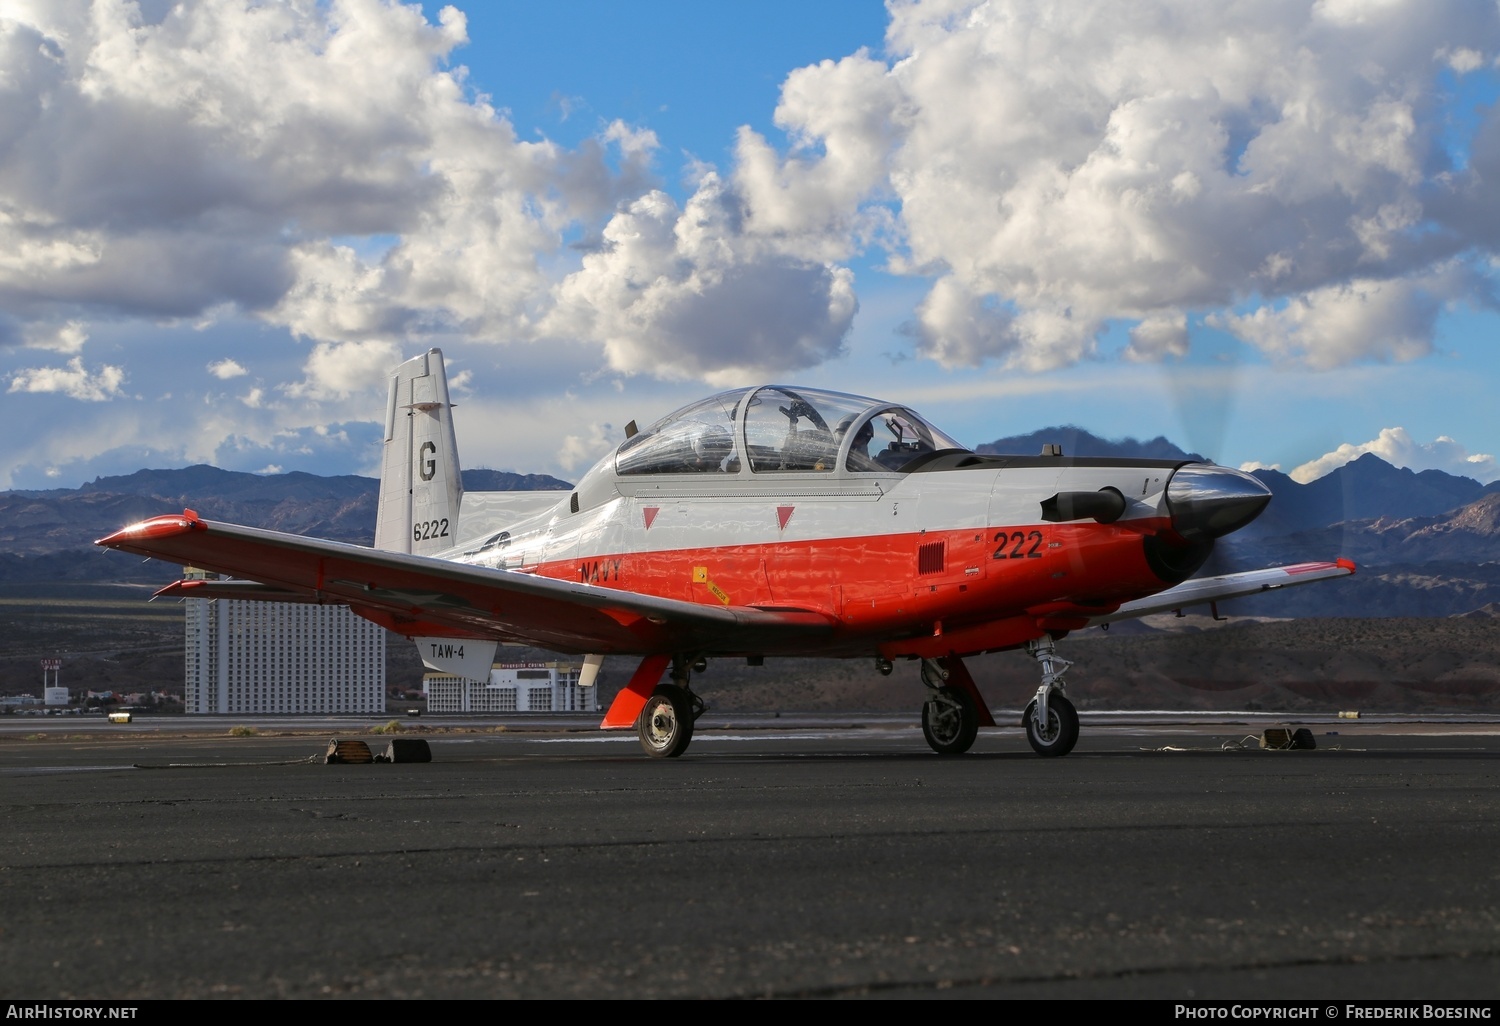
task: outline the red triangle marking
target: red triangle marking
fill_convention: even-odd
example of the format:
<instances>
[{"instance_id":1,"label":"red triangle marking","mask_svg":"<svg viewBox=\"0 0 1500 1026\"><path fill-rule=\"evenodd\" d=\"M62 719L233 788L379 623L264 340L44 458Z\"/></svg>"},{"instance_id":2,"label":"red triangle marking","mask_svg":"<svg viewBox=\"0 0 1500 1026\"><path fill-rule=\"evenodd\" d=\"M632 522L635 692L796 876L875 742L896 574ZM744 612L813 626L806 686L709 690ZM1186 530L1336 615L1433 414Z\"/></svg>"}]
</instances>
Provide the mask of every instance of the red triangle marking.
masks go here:
<instances>
[{"instance_id":1,"label":"red triangle marking","mask_svg":"<svg viewBox=\"0 0 1500 1026\"><path fill-rule=\"evenodd\" d=\"M643 507L644 519L644 527L649 530L659 511L659 507Z\"/></svg>"},{"instance_id":2,"label":"red triangle marking","mask_svg":"<svg viewBox=\"0 0 1500 1026\"><path fill-rule=\"evenodd\" d=\"M777 506L777 512L780 528L784 530L794 511L794 506Z\"/></svg>"}]
</instances>

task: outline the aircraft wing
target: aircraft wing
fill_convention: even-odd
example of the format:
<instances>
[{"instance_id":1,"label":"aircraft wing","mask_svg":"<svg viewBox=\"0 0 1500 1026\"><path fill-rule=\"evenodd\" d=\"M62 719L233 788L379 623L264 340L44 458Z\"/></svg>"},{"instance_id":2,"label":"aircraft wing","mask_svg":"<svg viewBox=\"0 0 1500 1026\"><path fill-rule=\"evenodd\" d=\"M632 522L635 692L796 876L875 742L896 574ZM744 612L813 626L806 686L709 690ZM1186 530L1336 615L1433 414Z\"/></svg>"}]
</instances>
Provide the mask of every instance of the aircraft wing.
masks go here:
<instances>
[{"instance_id":1,"label":"aircraft wing","mask_svg":"<svg viewBox=\"0 0 1500 1026\"><path fill-rule=\"evenodd\" d=\"M407 636L479 638L518 642L570 653L681 651L755 651L798 638L808 641L834 629L831 618L813 611L699 604L527 574L210 521L190 510L133 524L96 544L243 579L229 582L180 582L158 593L188 597L230 597L347 605L360 615Z\"/></svg>"},{"instance_id":2,"label":"aircraft wing","mask_svg":"<svg viewBox=\"0 0 1500 1026\"><path fill-rule=\"evenodd\" d=\"M1332 562L1314 562L1191 580L1146 598L1125 603L1112 613L1091 617L1086 626L1097 626L1117 621L1181 609L1188 606L1206 604L1336 577L1352 575L1356 569L1355 564L1346 558Z\"/></svg>"}]
</instances>

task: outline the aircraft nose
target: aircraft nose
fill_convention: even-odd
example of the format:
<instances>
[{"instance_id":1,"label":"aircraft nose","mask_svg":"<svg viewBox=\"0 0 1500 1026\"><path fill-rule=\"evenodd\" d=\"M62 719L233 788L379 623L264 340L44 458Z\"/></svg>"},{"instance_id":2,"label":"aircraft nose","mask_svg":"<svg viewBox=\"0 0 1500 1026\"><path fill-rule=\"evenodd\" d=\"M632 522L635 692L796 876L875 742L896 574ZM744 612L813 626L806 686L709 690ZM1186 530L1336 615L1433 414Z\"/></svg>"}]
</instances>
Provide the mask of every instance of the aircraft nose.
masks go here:
<instances>
[{"instance_id":1,"label":"aircraft nose","mask_svg":"<svg viewBox=\"0 0 1500 1026\"><path fill-rule=\"evenodd\" d=\"M1178 469L1168 483L1166 498L1175 531L1185 538L1218 538L1244 527L1256 518L1270 501L1271 493L1267 487L1251 475L1230 468L1204 464L1189 464Z\"/></svg>"}]
</instances>

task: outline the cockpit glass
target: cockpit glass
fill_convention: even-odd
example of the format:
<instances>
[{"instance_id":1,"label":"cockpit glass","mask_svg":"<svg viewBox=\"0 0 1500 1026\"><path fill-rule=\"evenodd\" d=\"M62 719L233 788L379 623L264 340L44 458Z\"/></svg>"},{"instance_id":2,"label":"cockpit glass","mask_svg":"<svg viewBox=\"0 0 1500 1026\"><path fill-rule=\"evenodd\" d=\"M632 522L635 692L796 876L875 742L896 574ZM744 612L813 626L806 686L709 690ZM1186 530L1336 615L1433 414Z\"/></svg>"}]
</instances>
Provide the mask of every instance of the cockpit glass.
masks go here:
<instances>
[{"instance_id":1,"label":"cockpit glass","mask_svg":"<svg viewBox=\"0 0 1500 1026\"><path fill-rule=\"evenodd\" d=\"M837 456L843 433L873 401L866 398L810 389L795 389L782 386L768 386L760 389L748 400L744 420L751 470L758 472L798 471L829 472L838 467Z\"/></svg>"},{"instance_id":2,"label":"cockpit glass","mask_svg":"<svg viewBox=\"0 0 1500 1026\"><path fill-rule=\"evenodd\" d=\"M917 457L940 450L968 451L910 410L862 396L778 385L725 392L678 410L627 440L616 450L615 469L621 475L707 473L737 474L745 457L755 473L831 473L841 466L855 473L898 473Z\"/></svg>"},{"instance_id":3,"label":"cockpit glass","mask_svg":"<svg viewBox=\"0 0 1500 1026\"><path fill-rule=\"evenodd\" d=\"M899 472L918 457L941 450L964 451L968 450L909 410L899 407L888 407L862 422L856 429L848 451L845 467L852 472Z\"/></svg>"},{"instance_id":4,"label":"cockpit glass","mask_svg":"<svg viewBox=\"0 0 1500 1026\"><path fill-rule=\"evenodd\" d=\"M735 409L749 389L739 389L714 396L674 412L623 443L616 452L616 472L621 475L672 473L736 473L739 469L739 459L735 452Z\"/></svg>"}]
</instances>

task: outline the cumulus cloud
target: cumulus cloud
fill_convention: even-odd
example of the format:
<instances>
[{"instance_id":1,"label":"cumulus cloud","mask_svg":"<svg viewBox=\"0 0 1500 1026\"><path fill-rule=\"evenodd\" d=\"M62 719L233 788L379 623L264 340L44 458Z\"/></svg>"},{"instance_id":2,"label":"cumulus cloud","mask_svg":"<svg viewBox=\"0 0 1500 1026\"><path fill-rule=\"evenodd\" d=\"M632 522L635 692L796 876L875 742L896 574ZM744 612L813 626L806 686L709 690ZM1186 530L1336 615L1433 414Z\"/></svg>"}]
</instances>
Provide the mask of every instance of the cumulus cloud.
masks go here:
<instances>
[{"instance_id":1,"label":"cumulus cloud","mask_svg":"<svg viewBox=\"0 0 1500 1026\"><path fill-rule=\"evenodd\" d=\"M1478 70L1485 65L1485 57L1480 51L1467 47L1460 46L1453 48L1442 48L1436 53L1437 58L1447 64L1452 70L1461 75Z\"/></svg>"},{"instance_id":2,"label":"cumulus cloud","mask_svg":"<svg viewBox=\"0 0 1500 1026\"><path fill-rule=\"evenodd\" d=\"M683 209L665 193L653 190L615 215L604 229L602 247L584 257L582 269L567 277L556 290L557 305L542 327L545 332L600 340L610 367L618 371L728 383L764 374L813 366L839 353L857 307L851 271L787 252L777 241L745 230L739 195L710 171Z\"/></svg>"},{"instance_id":3,"label":"cumulus cloud","mask_svg":"<svg viewBox=\"0 0 1500 1026\"><path fill-rule=\"evenodd\" d=\"M1484 483L1500 479L1500 463L1493 454L1470 454L1466 448L1451 437L1441 436L1431 443L1417 443L1403 427L1381 429L1377 438L1360 444L1345 443L1333 451L1297 467L1289 475L1295 480L1304 484L1317 479L1369 453L1373 453L1392 465L1418 471L1433 469L1472 478Z\"/></svg>"},{"instance_id":4,"label":"cumulus cloud","mask_svg":"<svg viewBox=\"0 0 1500 1026\"><path fill-rule=\"evenodd\" d=\"M779 250L812 259L836 260L846 256L858 241L878 237L885 223L882 211L861 204L884 187L888 158L899 135L904 102L897 82L889 75L886 65L862 51L839 61L829 60L791 72L784 82L773 122L788 133L793 145L787 157L780 156L761 135L744 126L737 135L734 187L743 204L745 233L776 241Z\"/></svg>"},{"instance_id":5,"label":"cumulus cloud","mask_svg":"<svg viewBox=\"0 0 1500 1026\"><path fill-rule=\"evenodd\" d=\"M558 464L567 471L572 471L580 467L588 467L619 444L615 431L609 423L594 423L589 425L587 435L570 434L564 437L562 446L555 455Z\"/></svg>"},{"instance_id":6,"label":"cumulus cloud","mask_svg":"<svg viewBox=\"0 0 1500 1026\"><path fill-rule=\"evenodd\" d=\"M386 382L392 369L402 362L402 351L396 343L380 341L317 343L304 366L305 378L287 388L288 394L295 398L326 399L342 399L361 392L376 390ZM251 396L259 403L259 390L252 390Z\"/></svg>"},{"instance_id":7,"label":"cumulus cloud","mask_svg":"<svg viewBox=\"0 0 1500 1026\"><path fill-rule=\"evenodd\" d=\"M575 150L517 139L508 119L467 86L465 69L447 63L467 38L463 13L445 6L430 23L419 8L375 0L253 5L223 0L173 6L153 22L134 4L76 2L9 6L0 23L0 294L0 305L23 322L55 323L80 313L174 319L227 310L248 313L320 342L410 339L440 329L490 337L523 337L532 304L545 301L549 286L537 259L560 248L569 225L601 219L647 186L655 136L618 123Z\"/></svg>"},{"instance_id":8,"label":"cumulus cloud","mask_svg":"<svg viewBox=\"0 0 1500 1026\"><path fill-rule=\"evenodd\" d=\"M1003 354L1020 348L1020 340L1015 331L1013 314L992 301L987 303L952 276L945 276L938 281L918 305L916 323L906 325L906 330L917 337L919 351L946 366L976 366L989 356Z\"/></svg>"},{"instance_id":9,"label":"cumulus cloud","mask_svg":"<svg viewBox=\"0 0 1500 1026\"><path fill-rule=\"evenodd\" d=\"M1179 311L1165 310L1150 314L1129 331L1130 342L1124 353L1127 359L1143 362L1157 362L1167 357L1181 357L1187 355L1189 348L1189 340L1186 315Z\"/></svg>"},{"instance_id":10,"label":"cumulus cloud","mask_svg":"<svg viewBox=\"0 0 1500 1026\"><path fill-rule=\"evenodd\" d=\"M1407 361L1430 353L1435 322L1442 308L1441 298L1418 281L1398 279L1380 281L1362 280L1314 290L1288 300L1283 307L1263 306L1248 314L1209 315L1209 324L1228 330L1278 361L1301 363L1321 370L1341 366L1360 358Z\"/></svg>"},{"instance_id":11,"label":"cumulus cloud","mask_svg":"<svg viewBox=\"0 0 1500 1026\"><path fill-rule=\"evenodd\" d=\"M86 327L81 321L71 320L60 325L41 323L28 325L24 334L25 345L31 348L37 348L70 355L81 352L89 337Z\"/></svg>"},{"instance_id":12,"label":"cumulus cloud","mask_svg":"<svg viewBox=\"0 0 1500 1026\"><path fill-rule=\"evenodd\" d=\"M1278 359L1324 368L1361 360L1408 360L1429 352L1436 313L1451 302L1492 302L1480 279L1445 276L1445 261L1500 240L1500 109L1485 111L1468 166L1453 167L1440 113L1451 77L1491 72L1500 49L1500 15L1491 5L1445 2L1227 4L1157 0L1128 5L1007 0L891 0L885 60L863 51L791 71L773 117L789 142L784 152L748 126L737 133L732 167L701 173L696 192L682 204L651 188L655 133L616 121L575 150L519 138L509 120L450 61L468 37L464 15L372 0L282 6L203 0L148 21L134 4L15 5L0 38L0 304L26 324L78 322L84 314L193 318L218 310L245 311L318 343L404 342L441 335L512 341L565 335L601 343L612 370L721 379L804 368L837 354L856 305L847 259L873 248L894 269L934 280L910 327L920 353L949 367L998 360L1037 370L1088 359L1109 323L1133 322L1126 359L1154 361L1186 352L1188 315L1207 316ZM579 232L600 244L558 274L551 257Z\"/></svg>"},{"instance_id":13,"label":"cumulus cloud","mask_svg":"<svg viewBox=\"0 0 1500 1026\"><path fill-rule=\"evenodd\" d=\"M81 356L69 361L66 367L50 367L23 369L13 375L8 392L57 393L82 401L99 402L120 396L125 374L121 367L106 364L93 371L86 369Z\"/></svg>"},{"instance_id":14,"label":"cumulus cloud","mask_svg":"<svg viewBox=\"0 0 1500 1026\"><path fill-rule=\"evenodd\" d=\"M487 341L528 341L562 332L603 345L608 365L617 371L717 379L810 366L837 352L855 310L851 274L833 263L890 218L859 203L880 185L893 131L886 116L899 99L882 63L860 55L792 72L776 117L798 143L785 161L754 133L742 132L733 174L707 173L683 209L652 188L657 137L650 129L615 121L575 149L519 139L506 114L469 88L464 69L448 63L467 37L464 15L447 6L430 22L417 7L375 0L264 6L206 0L148 19L133 5L71 3L17 8L0 29L0 267L0 301L14 318L52 324L83 310L99 316L199 319L249 313L317 344L306 377L291 392L309 398L348 395L350 345L394 344L441 336ZM603 242L567 283L545 266L579 233ZM645 267L668 269L656 285L642 288L637 278Z\"/></svg>"},{"instance_id":15,"label":"cumulus cloud","mask_svg":"<svg viewBox=\"0 0 1500 1026\"><path fill-rule=\"evenodd\" d=\"M247 369L230 357L208 364L207 369L212 375L221 380L227 380L248 374Z\"/></svg>"},{"instance_id":16,"label":"cumulus cloud","mask_svg":"<svg viewBox=\"0 0 1500 1026\"><path fill-rule=\"evenodd\" d=\"M856 232L861 206L888 211L892 269L937 277L913 327L922 353L953 367L993 358L1037 370L1087 358L1110 321L1137 321L1125 358L1153 361L1186 352L1185 313L1208 313L1275 357L1324 368L1361 360L1408 360L1430 351L1435 313L1448 301L1492 302L1483 282L1449 275L1444 262L1500 231L1500 112L1486 112L1472 168L1454 168L1439 129L1446 75L1474 73L1500 52L1500 17L1492 6L1450 2L1220 4L1164 0L1128 5L1007 0L894 0L887 35L888 67L863 55L802 70L787 80L777 120L794 138L794 152L778 160L751 133L741 132L736 183L748 205L744 224L786 238ZM801 252L835 252L830 238L821 249L803 237Z\"/></svg>"},{"instance_id":17,"label":"cumulus cloud","mask_svg":"<svg viewBox=\"0 0 1500 1026\"><path fill-rule=\"evenodd\" d=\"M614 121L574 148L517 133L502 103L477 92L456 60L468 36L462 12L377 0L276 4L213 0L181 4L0 3L0 346L48 349L67 366L7 371L9 389L98 399L119 396L126 366L84 367L89 331L107 323L212 324L249 316L301 338L300 374L257 356L256 385L188 435L263 439L272 428L367 417L385 371L418 344L528 343L551 359L595 345L608 372L727 384L807 369L842 354L859 305L850 263L862 257L929 283L906 326L918 355L951 368L996 361L1035 372L1091 359L1105 329L1128 331L1125 361L1182 358L1195 323L1224 329L1279 363L1317 368L1418 358L1432 351L1435 323L1455 303L1497 307L1482 261L1500 246L1500 104L1470 115L1453 107L1500 57L1500 10L1464 0L1268 0L1261 4L1158 0L1123 5L1079 0L891 0L884 52L838 55L787 74L773 117L786 142L744 126L724 167L697 167L684 196L659 190L653 166L664 146L649 127ZM209 365L220 381L244 376L237 360ZM593 352L565 368L579 378L602 362Z\"/></svg>"}]
</instances>

